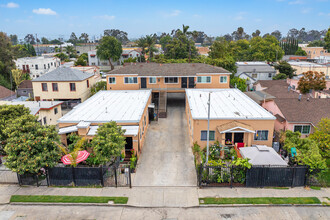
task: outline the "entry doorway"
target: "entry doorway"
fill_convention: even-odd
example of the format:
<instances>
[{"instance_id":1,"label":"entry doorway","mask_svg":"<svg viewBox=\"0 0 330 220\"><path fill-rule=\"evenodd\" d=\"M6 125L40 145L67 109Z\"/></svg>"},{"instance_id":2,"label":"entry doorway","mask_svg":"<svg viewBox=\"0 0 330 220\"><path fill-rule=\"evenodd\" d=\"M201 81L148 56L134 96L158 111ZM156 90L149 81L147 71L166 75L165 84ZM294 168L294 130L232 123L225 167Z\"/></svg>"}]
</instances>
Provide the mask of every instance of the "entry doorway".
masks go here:
<instances>
[{"instance_id":1,"label":"entry doorway","mask_svg":"<svg viewBox=\"0 0 330 220\"><path fill-rule=\"evenodd\" d=\"M147 81L145 77L142 77L141 80L141 88L147 88Z\"/></svg>"},{"instance_id":2,"label":"entry doorway","mask_svg":"<svg viewBox=\"0 0 330 220\"><path fill-rule=\"evenodd\" d=\"M181 77L181 88L187 88L187 77Z\"/></svg>"},{"instance_id":3,"label":"entry doorway","mask_svg":"<svg viewBox=\"0 0 330 220\"><path fill-rule=\"evenodd\" d=\"M130 159L132 155L131 151L133 148L133 141L132 137L126 137L125 152L125 158L126 162L128 160L129 162L129 157Z\"/></svg>"},{"instance_id":4,"label":"entry doorway","mask_svg":"<svg viewBox=\"0 0 330 220\"><path fill-rule=\"evenodd\" d=\"M244 133L234 133L234 143L243 143L244 141Z\"/></svg>"},{"instance_id":5,"label":"entry doorway","mask_svg":"<svg viewBox=\"0 0 330 220\"><path fill-rule=\"evenodd\" d=\"M194 88L195 86L194 77L189 77L189 83L188 88Z\"/></svg>"}]
</instances>

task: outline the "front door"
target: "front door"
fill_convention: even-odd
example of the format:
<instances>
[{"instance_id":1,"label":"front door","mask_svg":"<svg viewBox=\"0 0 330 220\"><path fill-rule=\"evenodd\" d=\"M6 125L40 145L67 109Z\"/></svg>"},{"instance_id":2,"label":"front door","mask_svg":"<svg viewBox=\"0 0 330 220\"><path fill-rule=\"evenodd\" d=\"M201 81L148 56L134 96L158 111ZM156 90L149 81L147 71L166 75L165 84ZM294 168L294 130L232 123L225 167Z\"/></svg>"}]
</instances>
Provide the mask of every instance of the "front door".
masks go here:
<instances>
[{"instance_id":1,"label":"front door","mask_svg":"<svg viewBox=\"0 0 330 220\"><path fill-rule=\"evenodd\" d=\"M146 78L141 78L141 88L147 88L147 85Z\"/></svg>"},{"instance_id":2,"label":"front door","mask_svg":"<svg viewBox=\"0 0 330 220\"><path fill-rule=\"evenodd\" d=\"M234 133L234 143L243 143L244 135L244 133Z\"/></svg>"},{"instance_id":3,"label":"front door","mask_svg":"<svg viewBox=\"0 0 330 220\"><path fill-rule=\"evenodd\" d=\"M193 85L195 84L194 81L194 77L189 77L189 86L187 87L192 88L196 87Z\"/></svg>"},{"instance_id":4,"label":"front door","mask_svg":"<svg viewBox=\"0 0 330 220\"><path fill-rule=\"evenodd\" d=\"M181 88L187 88L187 77L182 77L181 80Z\"/></svg>"}]
</instances>

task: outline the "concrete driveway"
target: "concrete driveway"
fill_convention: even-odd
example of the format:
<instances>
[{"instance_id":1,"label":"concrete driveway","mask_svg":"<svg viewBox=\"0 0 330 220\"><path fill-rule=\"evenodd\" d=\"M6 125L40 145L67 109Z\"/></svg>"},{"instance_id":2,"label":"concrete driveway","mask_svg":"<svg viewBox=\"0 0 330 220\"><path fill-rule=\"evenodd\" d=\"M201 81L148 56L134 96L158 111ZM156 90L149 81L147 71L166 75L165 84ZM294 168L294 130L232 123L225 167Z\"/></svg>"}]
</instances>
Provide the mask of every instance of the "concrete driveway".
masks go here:
<instances>
[{"instance_id":1,"label":"concrete driveway","mask_svg":"<svg viewBox=\"0 0 330 220\"><path fill-rule=\"evenodd\" d=\"M133 178L132 185L135 186L196 186L197 182L196 173L194 165L194 159L191 148L189 145L188 132L185 111L184 93L182 94L168 94L167 118L162 118L157 122L152 122L148 129L142 153L137 166L137 171Z\"/></svg>"}]
</instances>

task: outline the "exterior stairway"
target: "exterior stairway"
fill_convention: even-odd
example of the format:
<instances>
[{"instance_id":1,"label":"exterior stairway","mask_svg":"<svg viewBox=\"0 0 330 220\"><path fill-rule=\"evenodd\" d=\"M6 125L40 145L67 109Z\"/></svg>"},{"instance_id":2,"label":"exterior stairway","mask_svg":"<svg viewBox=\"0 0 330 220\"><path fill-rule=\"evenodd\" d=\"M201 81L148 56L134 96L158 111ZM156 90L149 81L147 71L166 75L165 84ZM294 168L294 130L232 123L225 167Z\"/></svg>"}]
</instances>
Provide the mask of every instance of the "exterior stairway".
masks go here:
<instances>
[{"instance_id":1,"label":"exterior stairway","mask_svg":"<svg viewBox=\"0 0 330 220\"><path fill-rule=\"evenodd\" d=\"M159 118L166 118L167 116L166 108L167 106L167 92L165 91L160 91L159 96Z\"/></svg>"}]
</instances>

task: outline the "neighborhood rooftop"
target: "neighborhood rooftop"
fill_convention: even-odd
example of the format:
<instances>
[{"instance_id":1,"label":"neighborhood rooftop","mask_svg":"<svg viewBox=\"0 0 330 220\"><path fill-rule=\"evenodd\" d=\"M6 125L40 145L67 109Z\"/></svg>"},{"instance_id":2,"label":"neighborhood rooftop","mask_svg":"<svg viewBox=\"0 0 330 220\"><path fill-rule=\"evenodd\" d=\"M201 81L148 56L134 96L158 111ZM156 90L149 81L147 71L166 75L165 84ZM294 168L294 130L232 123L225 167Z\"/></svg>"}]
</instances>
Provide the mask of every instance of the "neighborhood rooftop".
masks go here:
<instances>
[{"instance_id":1,"label":"neighborhood rooftop","mask_svg":"<svg viewBox=\"0 0 330 220\"><path fill-rule=\"evenodd\" d=\"M141 64L140 62L135 64L130 64L126 65L122 68L115 70L111 71L110 74L135 74L141 76L196 76L196 74L201 73L230 74L230 72L220 67L216 67L211 65L200 63L170 63L166 64L148 63Z\"/></svg>"},{"instance_id":2,"label":"neighborhood rooftop","mask_svg":"<svg viewBox=\"0 0 330 220\"><path fill-rule=\"evenodd\" d=\"M237 68L238 68L237 71L238 73L247 72L263 72L261 73L268 72L276 72L276 70L271 66L266 63L262 62L236 62Z\"/></svg>"},{"instance_id":3,"label":"neighborhood rooftop","mask_svg":"<svg viewBox=\"0 0 330 220\"><path fill-rule=\"evenodd\" d=\"M315 127L322 118L330 118L330 100L325 98L319 99L309 99L309 101L305 98L300 101L298 99L276 98L275 102L288 122L312 123Z\"/></svg>"},{"instance_id":4,"label":"neighborhood rooftop","mask_svg":"<svg viewBox=\"0 0 330 220\"><path fill-rule=\"evenodd\" d=\"M85 72L75 69L63 67L64 68L58 68L37 78L31 81L35 82L39 82L60 81L81 81L89 78L95 74Z\"/></svg>"},{"instance_id":5,"label":"neighborhood rooftop","mask_svg":"<svg viewBox=\"0 0 330 220\"><path fill-rule=\"evenodd\" d=\"M84 102L75 107L68 113L58 120L59 123L78 123L82 121L93 123L104 123L112 121L116 121L118 123L135 123L139 122L141 118L149 98L151 94L151 90L129 90L125 91L119 90L114 90L110 91L101 91L96 94Z\"/></svg>"},{"instance_id":6,"label":"neighborhood rooftop","mask_svg":"<svg viewBox=\"0 0 330 220\"><path fill-rule=\"evenodd\" d=\"M64 102L58 101L20 101L11 102L7 101L0 101L0 105L4 104L7 105L23 105L28 108L30 109L30 113L33 115L35 115L41 110L47 110L55 107L62 104Z\"/></svg>"},{"instance_id":7,"label":"neighborhood rooftop","mask_svg":"<svg viewBox=\"0 0 330 220\"><path fill-rule=\"evenodd\" d=\"M238 89L186 89L186 93L191 111L192 117L195 119L208 119L208 99L210 91L211 93L211 104L210 119L229 119L234 120L238 119L245 120L257 119L268 120L275 120L275 117L251 99Z\"/></svg>"}]
</instances>

